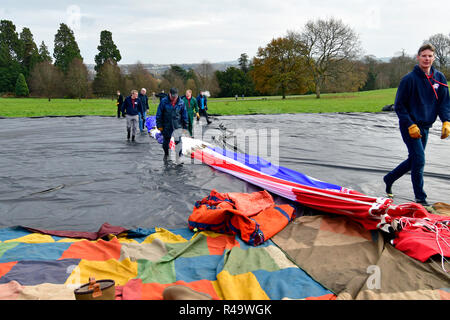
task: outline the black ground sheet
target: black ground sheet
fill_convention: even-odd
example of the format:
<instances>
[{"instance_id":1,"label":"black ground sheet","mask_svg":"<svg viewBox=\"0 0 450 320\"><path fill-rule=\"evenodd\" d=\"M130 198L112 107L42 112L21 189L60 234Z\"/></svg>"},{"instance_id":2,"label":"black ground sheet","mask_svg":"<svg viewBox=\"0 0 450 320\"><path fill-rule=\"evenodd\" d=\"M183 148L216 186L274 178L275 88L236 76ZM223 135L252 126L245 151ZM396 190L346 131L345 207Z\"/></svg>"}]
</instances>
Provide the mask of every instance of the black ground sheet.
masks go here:
<instances>
[{"instance_id":1,"label":"black ground sheet","mask_svg":"<svg viewBox=\"0 0 450 320\"><path fill-rule=\"evenodd\" d=\"M126 140L125 120L111 117L47 117L0 119L0 227L20 225L38 228L95 231L105 222L130 228L139 227L148 228L155 227L174 228L185 227L195 201L202 199L213 189L222 192L253 192L259 189L227 174L213 170L209 166L188 160L181 166L163 162L163 151L161 145L147 134L138 134L135 144ZM213 117L213 123L208 126L195 123L196 138L212 143L227 135L227 143L234 144L233 135L247 135L248 146L247 151L252 150L251 144L267 132L278 137L279 144L269 146L271 157L277 156L279 165L295 170L324 181L353 189L372 196L384 196L383 176L407 157L407 150L401 138L395 113L348 113L344 114L298 114ZM450 202L450 140L440 140L441 123L439 119L431 130L426 153L425 186L429 202ZM406 175L394 185L395 203L407 202L414 198L410 177Z\"/></svg>"}]
</instances>

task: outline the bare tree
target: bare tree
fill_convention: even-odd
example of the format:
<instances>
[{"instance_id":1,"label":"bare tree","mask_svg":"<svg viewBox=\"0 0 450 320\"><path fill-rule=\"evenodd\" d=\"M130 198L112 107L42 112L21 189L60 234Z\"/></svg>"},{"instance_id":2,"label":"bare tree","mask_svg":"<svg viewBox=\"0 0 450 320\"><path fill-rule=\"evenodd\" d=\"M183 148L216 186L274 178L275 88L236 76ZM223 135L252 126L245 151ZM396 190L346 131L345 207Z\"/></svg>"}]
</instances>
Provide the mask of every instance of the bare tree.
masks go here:
<instances>
[{"instance_id":1,"label":"bare tree","mask_svg":"<svg viewBox=\"0 0 450 320\"><path fill-rule=\"evenodd\" d=\"M188 89L192 90L193 94L194 94L198 93L198 89L194 79L190 78L192 79L188 79L185 86L186 86L186 89Z\"/></svg>"},{"instance_id":2,"label":"bare tree","mask_svg":"<svg viewBox=\"0 0 450 320\"><path fill-rule=\"evenodd\" d=\"M415 57L407 55L405 50L403 48L402 51L398 53L395 57L391 58L389 63L389 67L388 76L389 74L390 87L393 88L398 86L402 78L411 71L417 62Z\"/></svg>"},{"instance_id":3,"label":"bare tree","mask_svg":"<svg viewBox=\"0 0 450 320\"><path fill-rule=\"evenodd\" d=\"M69 65L67 73L65 80L67 94L72 98L77 98L80 100L83 98L87 98L89 94L89 83L88 79L89 75L88 70L86 66L81 59L75 57Z\"/></svg>"},{"instance_id":4,"label":"bare tree","mask_svg":"<svg viewBox=\"0 0 450 320\"><path fill-rule=\"evenodd\" d=\"M63 82L63 76L61 71L48 61L44 61L35 65L31 73L30 84L31 90L34 95L43 96L48 98L48 101L51 101L51 98L58 97L61 93L61 86Z\"/></svg>"},{"instance_id":5,"label":"bare tree","mask_svg":"<svg viewBox=\"0 0 450 320\"><path fill-rule=\"evenodd\" d=\"M340 20L332 18L327 20L320 19L315 21L311 20L305 26L304 30L299 35L291 32L291 36L296 36L303 44L303 55L307 58L311 73L313 75L316 94L316 98L320 98L321 88L327 78L336 77L336 72L341 73L348 73L353 71L352 64L343 62L355 60L361 51L359 36L350 27L346 25Z\"/></svg>"},{"instance_id":6,"label":"bare tree","mask_svg":"<svg viewBox=\"0 0 450 320\"><path fill-rule=\"evenodd\" d=\"M134 89L140 90L142 88L146 88L148 93L149 92L157 91L158 87L158 83L151 73L146 69L142 63L138 61L136 64L132 65L129 69L129 73L126 77L131 80L132 87L127 87L126 90L128 91Z\"/></svg>"},{"instance_id":7,"label":"bare tree","mask_svg":"<svg viewBox=\"0 0 450 320\"><path fill-rule=\"evenodd\" d=\"M209 91L211 95L215 95L219 92L219 88L217 79L215 73L215 71L211 63L207 61L203 61L195 70L198 80L198 89L200 90Z\"/></svg>"},{"instance_id":8,"label":"bare tree","mask_svg":"<svg viewBox=\"0 0 450 320\"><path fill-rule=\"evenodd\" d=\"M423 43L430 43L434 46L436 50L435 53L436 59L438 63L440 68L445 69L449 67L450 57L450 36L447 36L441 33L432 36L427 40Z\"/></svg>"}]
</instances>

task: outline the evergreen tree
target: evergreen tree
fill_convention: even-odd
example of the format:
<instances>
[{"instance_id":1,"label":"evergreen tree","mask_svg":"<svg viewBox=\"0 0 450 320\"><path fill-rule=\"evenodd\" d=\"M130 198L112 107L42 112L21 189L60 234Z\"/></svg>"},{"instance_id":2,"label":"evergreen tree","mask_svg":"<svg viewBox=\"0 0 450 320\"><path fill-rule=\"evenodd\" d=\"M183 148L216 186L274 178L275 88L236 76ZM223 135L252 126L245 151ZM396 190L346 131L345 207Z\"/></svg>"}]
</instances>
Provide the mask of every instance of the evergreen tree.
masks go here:
<instances>
[{"instance_id":1,"label":"evergreen tree","mask_svg":"<svg viewBox=\"0 0 450 320\"><path fill-rule=\"evenodd\" d=\"M11 58L12 59L20 62L22 57L22 45L19 39L19 35L16 31L16 27L12 21L6 20L0 20L0 45L5 46Z\"/></svg>"},{"instance_id":2,"label":"evergreen tree","mask_svg":"<svg viewBox=\"0 0 450 320\"><path fill-rule=\"evenodd\" d=\"M16 81L15 89L15 93L16 97L26 97L29 95L29 91L28 86L26 82L25 77L22 73L20 73Z\"/></svg>"},{"instance_id":3,"label":"evergreen tree","mask_svg":"<svg viewBox=\"0 0 450 320\"><path fill-rule=\"evenodd\" d=\"M113 97L116 91L120 88L122 79L121 71L119 67L116 63L107 60L99 69L92 84L92 89L95 95L104 97L109 96Z\"/></svg>"},{"instance_id":4,"label":"evergreen tree","mask_svg":"<svg viewBox=\"0 0 450 320\"><path fill-rule=\"evenodd\" d=\"M20 35L20 40L22 44L22 64L25 78L28 79L30 73L36 63L39 62L39 52L36 44L34 41L33 36L29 28L24 27Z\"/></svg>"},{"instance_id":5,"label":"evergreen tree","mask_svg":"<svg viewBox=\"0 0 450 320\"><path fill-rule=\"evenodd\" d=\"M22 67L20 63L22 54L21 43L17 34L15 25L10 20L1 20L0 23L0 92L14 92L15 84L18 76L22 71Z\"/></svg>"},{"instance_id":6,"label":"evergreen tree","mask_svg":"<svg viewBox=\"0 0 450 320\"><path fill-rule=\"evenodd\" d=\"M250 96L255 94L254 84L250 76L240 69L234 67L230 67L223 71L216 71L216 75L220 89L219 97L234 97L235 95L242 96L240 95Z\"/></svg>"},{"instance_id":7,"label":"evergreen tree","mask_svg":"<svg viewBox=\"0 0 450 320\"><path fill-rule=\"evenodd\" d=\"M243 53L238 60L239 65L241 70L245 73L247 73L249 70L249 59L247 54L245 53Z\"/></svg>"},{"instance_id":8,"label":"evergreen tree","mask_svg":"<svg viewBox=\"0 0 450 320\"><path fill-rule=\"evenodd\" d=\"M54 51L53 55L55 59L55 66L57 67L66 74L69 66L73 59L76 58L83 60L77 43L73 32L65 23L61 23L59 28L55 36L54 45Z\"/></svg>"},{"instance_id":9,"label":"evergreen tree","mask_svg":"<svg viewBox=\"0 0 450 320\"><path fill-rule=\"evenodd\" d=\"M39 62L44 62L44 61L52 63L52 58L49 51L48 52L48 48L45 44L44 41L42 41L40 46L39 47Z\"/></svg>"},{"instance_id":10,"label":"evergreen tree","mask_svg":"<svg viewBox=\"0 0 450 320\"><path fill-rule=\"evenodd\" d=\"M98 72L105 62L108 61L112 62L116 64L121 60L120 52L114 42L112 38L112 32L105 30L100 33L100 45L96 48L100 51L95 57L95 64L96 62L95 71Z\"/></svg>"}]
</instances>

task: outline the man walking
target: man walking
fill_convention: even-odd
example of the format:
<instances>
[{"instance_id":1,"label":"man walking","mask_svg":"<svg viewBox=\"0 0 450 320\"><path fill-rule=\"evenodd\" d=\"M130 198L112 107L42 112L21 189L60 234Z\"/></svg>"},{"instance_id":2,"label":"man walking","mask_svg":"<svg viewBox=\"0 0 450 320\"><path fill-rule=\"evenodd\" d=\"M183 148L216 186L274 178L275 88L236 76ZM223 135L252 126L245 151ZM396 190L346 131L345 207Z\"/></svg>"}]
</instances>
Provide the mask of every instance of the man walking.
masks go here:
<instances>
[{"instance_id":1,"label":"man walking","mask_svg":"<svg viewBox=\"0 0 450 320\"><path fill-rule=\"evenodd\" d=\"M143 108L141 102L138 97L138 90L132 90L131 95L126 98L123 104L122 113L126 111L127 140L130 140L130 135L133 142L135 141L136 132L139 119L139 114L142 113Z\"/></svg>"},{"instance_id":2,"label":"man walking","mask_svg":"<svg viewBox=\"0 0 450 320\"><path fill-rule=\"evenodd\" d=\"M139 114L139 126L141 134L143 131L144 133L144 128L145 124L146 116L147 111L149 110L148 97L146 94L146 89L144 88L142 88L140 92L138 97L141 103L142 107L142 113Z\"/></svg>"},{"instance_id":3,"label":"man walking","mask_svg":"<svg viewBox=\"0 0 450 320\"><path fill-rule=\"evenodd\" d=\"M423 189L424 183L423 177L425 162L425 150L428 138L429 130L436 120L438 115L443 124L441 139L446 139L450 134L450 100L447 82L444 75L435 69L432 65L435 60L435 48L430 44L426 44L419 49L417 59L418 63L413 70L402 79L398 89L395 104L395 110L398 116L401 135L403 140L407 147L408 151L408 158L383 178L388 196L393 197L392 190L393 183L409 171L411 171L411 178L416 202L426 206L430 205L426 202L427 195Z\"/></svg>"},{"instance_id":4,"label":"man walking","mask_svg":"<svg viewBox=\"0 0 450 320\"><path fill-rule=\"evenodd\" d=\"M162 90L161 93L156 94L155 97L158 97L160 100L161 103L162 99L168 96L165 92L166 91Z\"/></svg>"},{"instance_id":5,"label":"man walking","mask_svg":"<svg viewBox=\"0 0 450 320\"><path fill-rule=\"evenodd\" d=\"M117 92L117 97L118 95L116 106L117 104L117 117L120 118L120 115L122 111L122 105L124 101L123 95L121 94L119 90Z\"/></svg>"},{"instance_id":6,"label":"man walking","mask_svg":"<svg viewBox=\"0 0 450 320\"><path fill-rule=\"evenodd\" d=\"M187 129L188 121L187 113L184 102L178 95L178 90L175 88L170 89L168 97L162 99L158 107L156 115L156 126L163 136L163 140L164 160L167 160L169 153L169 146L172 135L174 137L176 162L179 164L181 163L182 145L182 129Z\"/></svg>"},{"instance_id":7,"label":"man walking","mask_svg":"<svg viewBox=\"0 0 450 320\"><path fill-rule=\"evenodd\" d=\"M198 107L197 100L192 98L192 90L188 89L186 92L186 94L183 98L187 112L188 116L188 130L191 137L193 136L193 125L194 111L197 118L198 120L199 118L199 112Z\"/></svg>"},{"instance_id":8,"label":"man walking","mask_svg":"<svg viewBox=\"0 0 450 320\"><path fill-rule=\"evenodd\" d=\"M200 91L199 95L197 97L197 102L199 109L200 116L204 116L206 118L207 124L210 124L211 122L209 119L207 112L208 108L207 107L207 98L203 91ZM199 120L199 118L196 119Z\"/></svg>"}]
</instances>

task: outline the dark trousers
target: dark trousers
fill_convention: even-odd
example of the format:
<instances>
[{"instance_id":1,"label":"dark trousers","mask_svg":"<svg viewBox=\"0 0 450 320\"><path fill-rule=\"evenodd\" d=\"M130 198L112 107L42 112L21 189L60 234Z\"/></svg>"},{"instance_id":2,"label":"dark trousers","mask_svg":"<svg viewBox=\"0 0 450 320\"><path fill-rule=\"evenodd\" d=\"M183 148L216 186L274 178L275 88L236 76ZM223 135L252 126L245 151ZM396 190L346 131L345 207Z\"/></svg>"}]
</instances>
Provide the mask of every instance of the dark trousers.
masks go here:
<instances>
[{"instance_id":1,"label":"dark trousers","mask_svg":"<svg viewBox=\"0 0 450 320\"><path fill-rule=\"evenodd\" d=\"M169 147L171 136L163 136L163 142L162 146L164 151L164 153L167 157L169 154Z\"/></svg>"},{"instance_id":2,"label":"dark trousers","mask_svg":"<svg viewBox=\"0 0 450 320\"><path fill-rule=\"evenodd\" d=\"M204 116L206 119L207 123L210 123L211 121L209 119L206 109L200 109L199 111L199 115L202 116Z\"/></svg>"},{"instance_id":3,"label":"dark trousers","mask_svg":"<svg viewBox=\"0 0 450 320\"><path fill-rule=\"evenodd\" d=\"M422 139L414 139L409 136L408 128L400 128L400 129L403 140L407 147L408 151L408 158L400 164L393 170L385 176L386 183L392 185L397 180L411 170L411 179L416 200L424 200L428 197L423 188L424 184L423 176L425 164L425 151L428 139L429 129L420 128Z\"/></svg>"},{"instance_id":4,"label":"dark trousers","mask_svg":"<svg viewBox=\"0 0 450 320\"><path fill-rule=\"evenodd\" d=\"M163 135L163 142L162 146L164 151L164 153L167 157L169 154L169 150L170 142L173 132L171 132L170 135ZM181 130L177 130L175 135L174 136L175 145L177 146L182 142L181 137L181 133L178 132ZM181 151L180 152L181 154Z\"/></svg>"},{"instance_id":5,"label":"dark trousers","mask_svg":"<svg viewBox=\"0 0 450 320\"><path fill-rule=\"evenodd\" d=\"M117 117L120 118L120 116L122 112L121 113L122 105L119 105L117 108Z\"/></svg>"}]
</instances>

